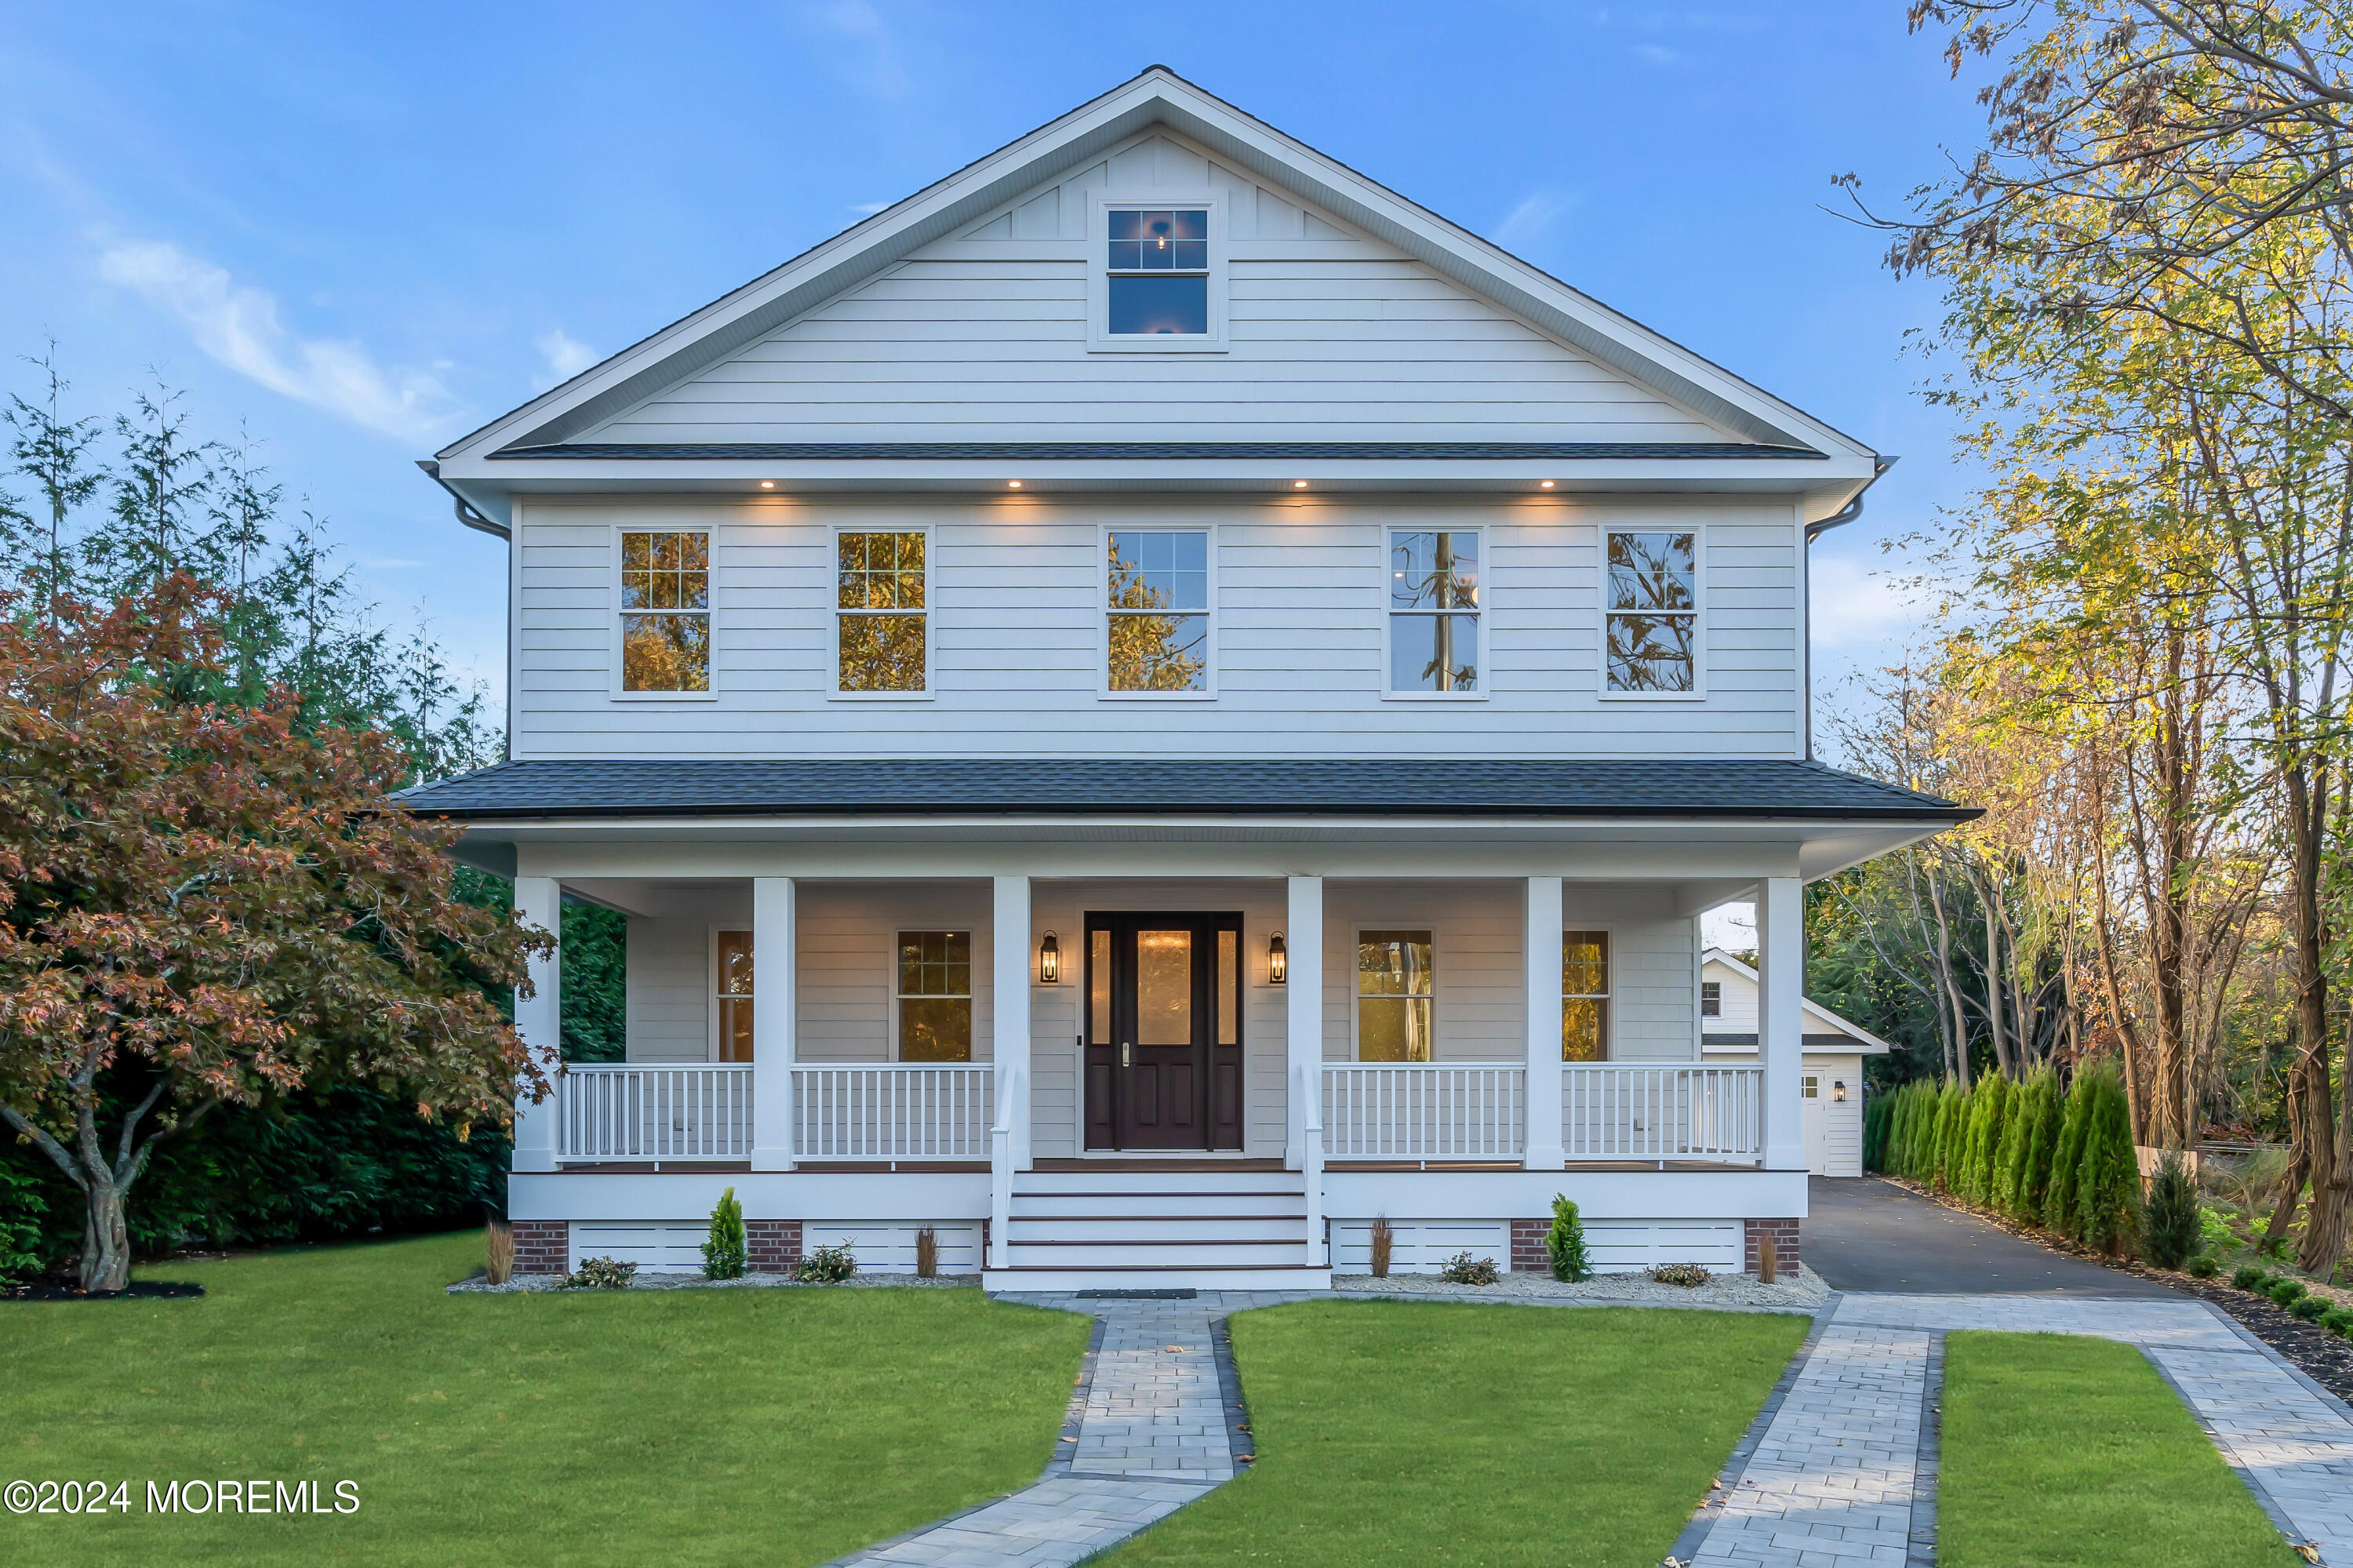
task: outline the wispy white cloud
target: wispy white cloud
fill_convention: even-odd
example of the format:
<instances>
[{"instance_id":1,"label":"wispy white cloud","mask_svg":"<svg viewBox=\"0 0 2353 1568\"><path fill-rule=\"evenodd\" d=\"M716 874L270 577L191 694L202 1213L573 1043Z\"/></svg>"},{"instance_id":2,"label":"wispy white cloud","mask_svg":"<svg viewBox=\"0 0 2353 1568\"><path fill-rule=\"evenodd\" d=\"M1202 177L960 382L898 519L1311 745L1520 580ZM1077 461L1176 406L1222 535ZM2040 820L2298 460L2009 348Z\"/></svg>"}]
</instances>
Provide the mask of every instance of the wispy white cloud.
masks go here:
<instances>
[{"instance_id":1,"label":"wispy white cloud","mask_svg":"<svg viewBox=\"0 0 2353 1568\"><path fill-rule=\"evenodd\" d=\"M1930 611L1915 587L1899 573L1872 568L1851 558L1824 551L1809 562L1809 575L1811 642L1817 650L1870 650L1880 644L1894 650Z\"/></svg>"},{"instance_id":2,"label":"wispy white cloud","mask_svg":"<svg viewBox=\"0 0 2353 1568\"><path fill-rule=\"evenodd\" d=\"M828 4L805 6L801 15L811 26L839 39L847 47L832 55L828 63L854 86L879 98L894 101L908 98L913 88L889 26L868 0L833 0Z\"/></svg>"},{"instance_id":3,"label":"wispy white cloud","mask_svg":"<svg viewBox=\"0 0 2353 1568\"><path fill-rule=\"evenodd\" d=\"M450 428L458 417L439 379L423 371L387 371L356 341L294 338L280 323L277 299L264 291L237 284L226 269L189 254L170 242L141 241L111 245L99 257L98 270L103 281L132 291L181 322L203 353L272 390L376 432L409 440L428 440Z\"/></svg>"},{"instance_id":4,"label":"wispy white cloud","mask_svg":"<svg viewBox=\"0 0 2353 1568\"><path fill-rule=\"evenodd\" d=\"M1679 51L1658 45L1645 43L1633 46L1632 52L1640 58L1653 64L1662 65L1672 65L1683 63L1686 57Z\"/></svg>"},{"instance_id":5,"label":"wispy white cloud","mask_svg":"<svg viewBox=\"0 0 2353 1568\"><path fill-rule=\"evenodd\" d=\"M1580 199L1577 194L1545 186L1522 200L1496 228L1492 237L1498 245L1510 249L1528 244L1541 237L1557 219L1575 208Z\"/></svg>"},{"instance_id":6,"label":"wispy white cloud","mask_svg":"<svg viewBox=\"0 0 2353 1568\"><path fill-rule=\"evenodd\" d=\"M871 217L884 210L893 204L887 201L854 205L850 210L863 217Z\"/></svg>"},{"instance_id":7,"label":"wispy white cloud","mask_svg":"<svg viewBox=\"0 0 2353 1568\"><path fill-rule=\"evenodd\" d=\"M533 378L534 388L543 391L572 378L596 363L599 356L591 348L573 339L558 327L536 338L535 344L546 363L547 374Z\"/></svg>"}]
</instances>

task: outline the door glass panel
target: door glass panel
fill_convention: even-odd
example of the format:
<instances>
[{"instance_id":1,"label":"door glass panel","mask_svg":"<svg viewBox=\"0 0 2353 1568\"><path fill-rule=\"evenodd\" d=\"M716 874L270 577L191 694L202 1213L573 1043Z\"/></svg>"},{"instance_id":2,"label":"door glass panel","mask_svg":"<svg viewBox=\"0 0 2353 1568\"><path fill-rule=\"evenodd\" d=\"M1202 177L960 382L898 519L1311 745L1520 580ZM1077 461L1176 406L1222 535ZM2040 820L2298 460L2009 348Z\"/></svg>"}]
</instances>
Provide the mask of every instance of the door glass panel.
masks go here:
<instances>
[{"instance_id":1,"label":"door glass panel","mask_svg":"<svg viewBox=\"0 0 2353 1568\"><path fill-rule=\"evenodd\" d=\"M1181 930L1141 930L1137 932L1137 1044L1141 1045L1185 1045L1193 1042L1192 932Z\"/></svg>"},{"instance_id":2,"label":"door glass panel","mask_svg":"<svg viewBox=\"0 0 2353 1568\"><path fill-rule=\"evenodd\" d=\"M753 999L747 996L727 996L721 999L721 1026L720 1058L723 1062L747 1063L753 1061Z\"/></svg>"},{"instance_id":3,"label":"door glass panel","mask_svg":"<svg viewBox=\"0 0 2353 1568\"><path fill-rule=\"evenodd\" d=\"M1111 1035L1112 979L1112 934L1108 929L1097 928L1091 933L1089 974L1090 996L1090 1040L1098 1044L1109 1044Z\"/></svg>"},{"instance_id":4,"label":"door glass panel","mask_svg":"<svg viewBox=\"0 0 2353 1568\"><path fill-rule=\"evenodd\" d=\"M1221 929L1218 934L1218 1044L1228 1045L1238 1044L1239 933Z\"/></svg>"}]
</instances>

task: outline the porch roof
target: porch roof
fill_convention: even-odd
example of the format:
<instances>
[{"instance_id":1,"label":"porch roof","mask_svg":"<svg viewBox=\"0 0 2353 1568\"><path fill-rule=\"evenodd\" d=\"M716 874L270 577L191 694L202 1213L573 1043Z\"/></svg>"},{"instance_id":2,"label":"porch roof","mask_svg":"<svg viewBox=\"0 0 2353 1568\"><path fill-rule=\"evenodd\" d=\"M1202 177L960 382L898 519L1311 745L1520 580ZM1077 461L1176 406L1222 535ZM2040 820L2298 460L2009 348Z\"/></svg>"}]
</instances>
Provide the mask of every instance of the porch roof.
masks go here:
<instances>
[{"instance_id":1,"label":"porch roof","mask_svg":"<svg viewBox=\"0 0 2353 1568\"><path fill-rule=\"evenodd\" d=\"M1420 759L1388 761L1007 759L537 759L509 762L400 792L396 798L420 813L464 821L594 817L925 815L956 811L1017 815L1133 814L1672 819L1956 823L1981 816L1981 810L1801 760Z\"/></svg>"}]
</instances>

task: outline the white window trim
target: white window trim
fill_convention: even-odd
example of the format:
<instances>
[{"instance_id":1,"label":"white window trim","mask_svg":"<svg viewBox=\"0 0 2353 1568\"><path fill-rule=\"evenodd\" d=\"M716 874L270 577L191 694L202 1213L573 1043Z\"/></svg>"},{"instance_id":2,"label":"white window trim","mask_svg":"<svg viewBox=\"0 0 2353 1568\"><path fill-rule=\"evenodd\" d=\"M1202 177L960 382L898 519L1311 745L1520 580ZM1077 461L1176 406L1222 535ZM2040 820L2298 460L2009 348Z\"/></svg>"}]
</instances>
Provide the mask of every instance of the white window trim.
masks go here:
<instances>
[{"instance_id":1,"label":"white window trim","mask_svg":"<svg viewBox=\"0 0 2353 1568\"><path fill-rule=\"evenodd\" d=\"M716 701L721 688L717 620L720 583L717 528L712 524L633 522L613 524L608 535L607 624L610 634L609 699L625 703L700 703ZM629 533L696 533L705 535L709 603L704 614L709 653L708 689L702 692L643 692L624 690L625 652L622 620L622 590L623 535Z\"/></svg>"},{"instance_id":2,"label":"white window trim","mask_svg":"<svg viewBox=\"0 0 2353 1568\"><path fill-rule=\"evenodd\" d=\"M1618 1024L1620 939L1618 925L1608 920L1577 920L1564 916L1560 938L1556 946L1556 966L1565 961L1566 937L1569 931L1600 932L1607 938L1607 1003L1602 1041L1603 1054L1597 1063L1582 1064L1562 1061L1566 1068L1604 1065L1618 1062L1614 1045ZM1562 1017L1556 1021L1555 1033L1557 1037L1565 1022L1567 1001L1573 999L1563 985L1561 996Z\"/></svg>"},{"instance_id":3,"label":"white window trim","mask_svg":"<svg viewBox=\"0 0 2353 1568\"><path fill-rule=\"evenodd\" d=\"M935 699L936 609L935 537L933 524L881 524L835 523L828 529L826 597L827 609L827 700L857 703L881 702L885 703L928 702ZM894 611L864 613L921 613L924 620L924 648L923 689L916 692L851 692L839 689L839 631L842 614L858 612L842 610L839 604L839 537L844 534L917 534L924 537L924 607L921 612Z\"/></svg>"},{"instance_id":4,"label":"white window trim","mask_svg":"<svg viewBox=\"0 0 2353 1568\"><path fill-rule=\"evenodd\" d=\"M1457 525L1434 524L1424 525L1390 524L1384 526L1380 569L1381 659L1380 682L1384 702L1457 704L1486 701L1490 694L1489 620L1492 606L1488 571L1487 530L1483 524ZM1472 535L1478 540L1479 561L1478 606L1473 613L1477 626L1476 662L1480 685L1472 692L1400 692L1388 688L1393 666L1392 631L1398 617L1426 617L1439 613L1467 613L1394 609L1389 603L1389 566L1393 535L1398 533L1439 532Z\"/></svg>"},{"instance_id":5,"label":"white window trim","mask_svg":"<svg viewBox=\"0 0 2353 1568\"><path fill-rule=\"evenodd\" d=\"M902 937L909 931L924 930L947 935L962 935L966 938L968 958L968 991L965 994L971 1012L971 1033L967 1056L963 1063L924 1063L918 1065L957 1066L979 1065L992 1059L981 1055L981 1026L978 1001L977 970L982 956L975 929L955 926L922 927L893 924L890 927L892 938L888 959L888 993L890 1000L886 1044L887 1059L894 1064L905 1061L901 1053L901 1001L899 961Z\"/></svg>"},{"instance_id":6,"label":"white window trim","mask_svg":"<svg viewBox=\"0 0 2353 1568\"><path fill-rule=\"evenodd\" d=\"M747 937L754 936L749 921L741 924L714 921L706 925L706 1050L704 1062L714 1065L725 1065L721 1053L723 993L720 989L720 937L727 931L743 931ZM756 1020L758 997L756 989L752 996Z\"/></svg>"},{"instance_id":7,"label":"white window trim","mask_svg":"<svg viewBox=\"0 0 2353 1568\"><path fill-rule=\"evenodd\" d=\"M1189 354L1224 354L1229 349L1227 243L1223 197L1213 194L1177 195L1163 190L1138 194L1094 193L1088 215L1088 348L1090 353ZM1201 334L1113 334L1108 332L1108 214L1112 209L1204 209L1208 215L1208 333Z\"/></svg>"},{"instance_id":8,"label":"white window trim","mask_svg":"<svg viewBox=\"0 0 2353 1568\"><path fill-rule=\"evenodd\" d=\"M1096 627L1097 699L1105 702L1187 703L1214 702L1219 695L1219 531L1215 523L1151 522L1101 523L1097 529L1094 609ZM1113 690L1110 685L1110 536L1116 532L1200 533L1207 535L1207 686L1201 691L1162 692ZM1179 609L1171 613L1187 614L1197 612Z\"/></svg>"},{"instance_id":9,"label":"white window trim","mask_svg":"<svg viewBox=\"0 0 2353 1568\"><path fill-rule=\"evenodd\" d=\"M1377 1065L1439 1065L1446 1061L1440 1054L1440 983L1435 974L1445 966L1440 940L1441 933L1439 924L1424 918L1402 917L1389 920L1358 919L1352 927L1345 972L1349 1025L1349 1064ZM1431 1001L1430 1059L1426 1063L1366 1064L1361 1054L1361 1002L1366 1000L1359 991L1359 951L1366 932L1377 930L1414 930L1428 929L1430 935Z\"/></svg>"},{"instance_id":10,"label":"white window trim","mask_svg":"<svg viewBox=\"0 0 2353 1568\"><path fill-rule=\"evenodd\" d=\"M1684 703L1704 701L1707 696L1708 571L1706 527L1696 521L1612 524L1602 527L1598 567L1597 674L1601 701ZM1610 689L1607 622L1610 615L1609 577L1609 537L1621 534L1685 533L1694 536L1694 582L1695 603L1693 618L1694 689L1687 692L1622 692Z\"/></svg>"}]
</instances>

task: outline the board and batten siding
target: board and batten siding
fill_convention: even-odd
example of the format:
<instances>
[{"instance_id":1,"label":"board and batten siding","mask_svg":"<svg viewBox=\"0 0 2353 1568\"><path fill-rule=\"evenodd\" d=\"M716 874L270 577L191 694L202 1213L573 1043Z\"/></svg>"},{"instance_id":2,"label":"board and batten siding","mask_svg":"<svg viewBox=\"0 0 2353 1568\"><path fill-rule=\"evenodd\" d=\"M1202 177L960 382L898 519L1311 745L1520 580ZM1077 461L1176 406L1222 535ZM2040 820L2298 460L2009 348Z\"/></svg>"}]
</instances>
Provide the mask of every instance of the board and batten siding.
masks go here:
<instances>
[{"instance_id":1,"label":"board and batten siding","mask_svg":"<svg viewBox=\"0 0 2353 1568\"><path fill-rule=\"evenodd\" d=\"M1024 195L957 237L934 242L729 357L575 439L600 442L1065 440L1471 440L1709 441L1738 439L1556 340L1401 253L1219 162L1164 130L1143 133L1100 162ZM1222 228L1229 331L1222 353L1136 353L1090 347L1088 278L1101 263L1088 224L1099 196L1214 199Z\"/></svg>"},{"instance_id":2,"label":"board and batten siding","mask_svg":"<svg viewBox=\"0 0 2353 1568\"><path fill-rule=\"evenodd\" d=\"M1086 497L1010 494L933 500L791 497L532 498L518 503L516 660L510 715L516 758L756 757L1391 757L1442 755L1450 747L1485 757L1787 757L1801 755L1799 525L1794 503L1771 497ZM1103 694L1103 529L1160 525L1213 529L1217 627L1214 699L1131 701ZM1387 528L1483 528L1482 589L1488 641L1482 701L1387 701L1384 654ZM1627 701L1602 693L1602 530L1616 525L1697 530L1703 536L1701 655L1704 695ZM837 697L830 652L834 528L930 528L932 692L926 701L867 702ZM712 535L712 696L646 702L617 697L617 539L625 527L697 527Z\"/></svg>"}]
</instances>

